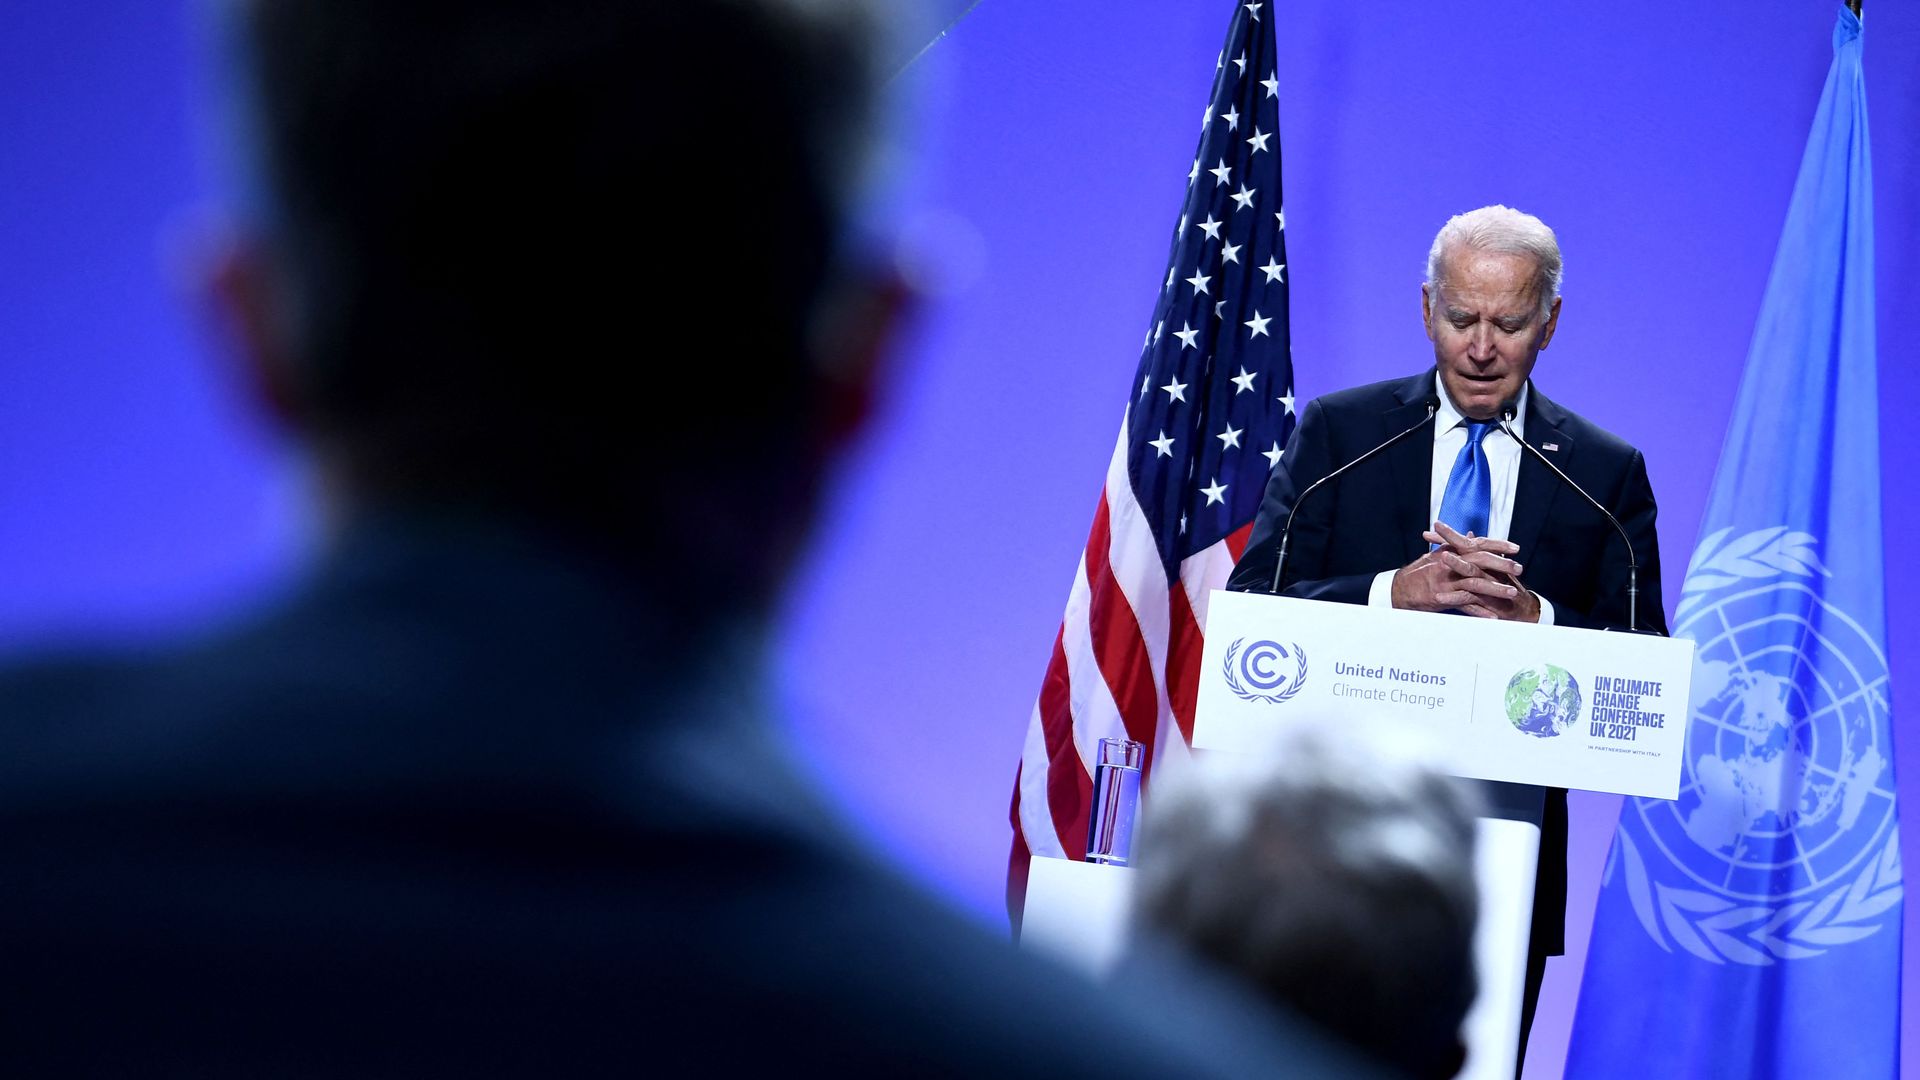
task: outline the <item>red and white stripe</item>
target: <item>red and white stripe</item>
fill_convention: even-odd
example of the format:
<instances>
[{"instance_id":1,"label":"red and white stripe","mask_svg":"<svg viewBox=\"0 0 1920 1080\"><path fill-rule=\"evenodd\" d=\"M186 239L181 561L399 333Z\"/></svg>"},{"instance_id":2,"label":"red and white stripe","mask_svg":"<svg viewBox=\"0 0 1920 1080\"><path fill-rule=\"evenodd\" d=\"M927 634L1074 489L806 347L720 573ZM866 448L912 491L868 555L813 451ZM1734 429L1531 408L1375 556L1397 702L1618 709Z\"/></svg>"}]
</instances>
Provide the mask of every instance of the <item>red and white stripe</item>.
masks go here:
<instances>
[{"instance_id":1,"label":"red and white stripe","mask_svg":"<svg viewBox=\"0 0 1920 1080\"><path fill-rule=\"evenodd\" d=\"M1223 587L1252 526L1244 523L1227 538L1182 562L1178 587L1169 587L1149 525L1128 481L1128 425L1125 418L1026 736L1010 812L1014 835L1008 890L1009 909L1016 922L1024 899L1027 860L1033 856L1081 860L1085 854L1094 762L1101 737L1127 737L1148 745L1146 771L1178 764L1189 755L1207 599L1211 591Z\"/></svg>"}]
</instances>

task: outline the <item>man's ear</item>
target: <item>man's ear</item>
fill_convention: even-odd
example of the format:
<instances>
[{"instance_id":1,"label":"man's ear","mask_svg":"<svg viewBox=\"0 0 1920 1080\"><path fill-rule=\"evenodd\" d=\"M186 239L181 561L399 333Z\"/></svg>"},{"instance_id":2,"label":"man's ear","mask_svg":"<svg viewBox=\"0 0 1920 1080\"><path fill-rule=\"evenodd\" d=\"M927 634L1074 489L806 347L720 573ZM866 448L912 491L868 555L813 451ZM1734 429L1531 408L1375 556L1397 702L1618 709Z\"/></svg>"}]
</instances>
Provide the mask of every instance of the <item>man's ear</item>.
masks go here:
<instances>
[{"instance_id":1,"label":"man's ear","mask_svg":"<svg viewBox=\"0 0 1920 1080\"><path fill-rule=\"evenodd\" d=\"M915 304L916 293L896 273L886 272L856 275L843 282L823 306L812 336L811 348L818 399L816 430L820 449L830 456L844 450L866 427L891 380L895 340Z\"/></svg>"},{"instance_id":2,"label":"man's ear","mask_svg":"<svg viewBox=\"0 0 1920 1080\"><path fill-rule=\"evenodd\" d=\"M305 425L289 313L289 298L285 283L263 244L230 226L213 229L201 245L199 291L223 339L221 353L234 361L233 369L250 404L273 426L293 433Z\"/></svg>"},{"instance_id":3,"label":"man's ear","mask_svg":"<svg viewBox=\"0 0 1920 1080\"><path fill-rule=\"evenodd\" d=\"M1561 297L1555 297L1550 306L1549 315L1543 326L1538 347L1540 349L1545 349L1550 343L1557 328L1557 321L1561 308Z\"/></svg>"},{"instance_id":4,"label":"man's ear","mask_svg":"<svg viewBox=\"0 0 1920 1080\"><path fill-rule=\"evenodd\" d=\"M1430 341L1434 339L1434 335L1431 306L1433 298L1431 294L1432 288L1430 284L1423 282L1421 286L1421 308L1423 328Z\"/></svg>"}]
</instances>

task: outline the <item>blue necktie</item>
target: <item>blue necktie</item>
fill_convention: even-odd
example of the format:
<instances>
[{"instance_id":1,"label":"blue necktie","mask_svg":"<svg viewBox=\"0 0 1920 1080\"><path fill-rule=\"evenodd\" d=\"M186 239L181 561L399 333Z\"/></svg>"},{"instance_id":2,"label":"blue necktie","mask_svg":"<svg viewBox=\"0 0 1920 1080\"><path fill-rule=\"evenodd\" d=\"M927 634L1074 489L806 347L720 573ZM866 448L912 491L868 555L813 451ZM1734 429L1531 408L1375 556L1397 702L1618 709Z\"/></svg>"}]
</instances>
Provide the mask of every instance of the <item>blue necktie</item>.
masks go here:
<instances>
[{"instance_id":1,"label":"blue necktie","mask_svg":"<svg viewBox=\"0 0 1920 1080\"><path fill-rule=\"evenodd\" d=\"M1493 425L1491 421L1477 422L1469 420L1467 438L1454 463L1442 499L1439 518L1460 533L1481 536L1488 535L1491 504L1491 471L1481 442Z\"/></svg>"}]
</instances>

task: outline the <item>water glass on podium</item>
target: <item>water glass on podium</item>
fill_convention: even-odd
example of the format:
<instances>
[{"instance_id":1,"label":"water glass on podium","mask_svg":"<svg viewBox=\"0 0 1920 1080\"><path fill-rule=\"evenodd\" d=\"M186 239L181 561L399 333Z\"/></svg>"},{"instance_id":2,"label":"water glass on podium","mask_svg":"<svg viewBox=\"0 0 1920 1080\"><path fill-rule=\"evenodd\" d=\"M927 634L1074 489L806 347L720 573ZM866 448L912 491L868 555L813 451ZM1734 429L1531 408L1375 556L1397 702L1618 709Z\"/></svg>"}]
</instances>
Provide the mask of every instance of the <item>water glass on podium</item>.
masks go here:
<instances>
[{"instance_id":1,"label":"water glass on podium","mask_svg":"<svg viewBox=\"0 0 1920 1080\"><path fill-rule=\"evenodd\" d=\"M1099 743L1099 758L1095 770L1093 800L1089 822L1086 861L1121 866L1128 866L1134 824L1137 811L1145 746L1141 742L1120 738L1102 738Z\"/></svg>"}]
</instances>

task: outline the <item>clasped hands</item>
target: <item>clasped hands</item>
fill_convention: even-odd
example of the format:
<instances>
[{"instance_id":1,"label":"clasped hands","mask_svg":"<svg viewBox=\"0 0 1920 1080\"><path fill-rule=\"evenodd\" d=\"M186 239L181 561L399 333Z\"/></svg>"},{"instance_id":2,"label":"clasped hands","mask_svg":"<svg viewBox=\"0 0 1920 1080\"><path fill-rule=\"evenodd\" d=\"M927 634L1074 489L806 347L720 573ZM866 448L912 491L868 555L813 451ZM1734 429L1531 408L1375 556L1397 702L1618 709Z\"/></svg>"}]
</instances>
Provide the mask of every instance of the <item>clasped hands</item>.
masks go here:
<instances>
[{"instance_id":1,"label":"clasped hands","mask_svg":"<svg viewBox=\"0 0 1920 1080\"><path fill-rule=\"evenodd\" d=\"M1519 553L1518 546L1508 541L1461 534L1440 521L1422 535L1429 544L1440 545L1397 571L1392 580L1392 607L1428 611L1457 611L1470 616L1537 623L1541 611L1538 598L1518 581L1524 567L1511 557Z\"/></svg>"}]
</instances>

